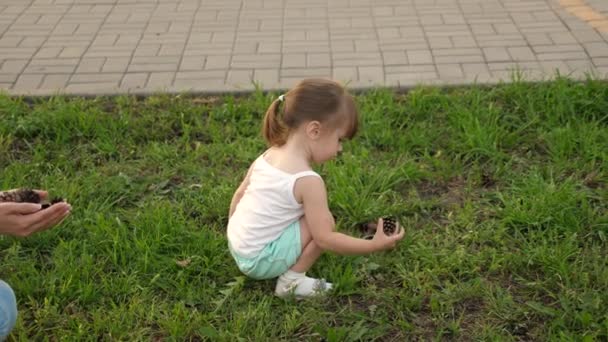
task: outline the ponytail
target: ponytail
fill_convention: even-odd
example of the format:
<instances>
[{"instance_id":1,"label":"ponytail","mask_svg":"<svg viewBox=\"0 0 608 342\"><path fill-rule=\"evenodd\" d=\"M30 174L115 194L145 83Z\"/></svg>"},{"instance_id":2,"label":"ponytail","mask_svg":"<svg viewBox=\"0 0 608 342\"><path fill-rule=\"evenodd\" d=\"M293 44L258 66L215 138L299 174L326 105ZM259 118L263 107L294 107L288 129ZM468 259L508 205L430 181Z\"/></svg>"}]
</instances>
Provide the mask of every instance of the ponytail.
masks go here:
<instances>
[{"instance_id":1,"label":"ponytail","mask_svg":"<svg viewBox=\"0 0 608 342\"><path fill-rule=\"evenodd\" d=\"M302 124L311 121L317 121L334 127L342 126L348 129L347 137L351 138L357 132L358 116L354 100L339 83L324 79L305 79L300 82L292 89L280 96L271 103L265 115L262 128L262 133L269 146L281 146L286 143L291 133Z\"/></svg>"},{"instance_id":2,"label":"ponytail","mask_svg":"<svg viewBox=\"0 0 608 342\"><path fill-rule=\"evenodd\" d=\"M286 142L286 134L287 130L284 124L282 123L278 113L281 101L279 99L275 99L269 107L265 115L263 125L263 135L265 139L270 146L283 146Z\"/></svg>"}]
</instances>

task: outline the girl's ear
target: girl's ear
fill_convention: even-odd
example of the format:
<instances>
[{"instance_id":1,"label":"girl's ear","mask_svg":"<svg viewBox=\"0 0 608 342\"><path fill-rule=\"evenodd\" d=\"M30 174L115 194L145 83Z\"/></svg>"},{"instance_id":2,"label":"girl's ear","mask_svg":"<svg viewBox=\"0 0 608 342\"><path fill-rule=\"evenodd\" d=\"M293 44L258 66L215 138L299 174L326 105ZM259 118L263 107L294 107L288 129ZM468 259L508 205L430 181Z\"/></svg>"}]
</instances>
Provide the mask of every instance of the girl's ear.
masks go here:
<instances>
[{"instance_id":1,"label":"girl's ear","mask_svg":"<svg viewBox=\"0 0 608 342\"><path fill-rule=\"evenodd\" d=\"M319 121L311 121L307 123L306 128L306 133L309 138L314 140L318 139L321 135L321 125Z\"/></svg>"}]
</instances>

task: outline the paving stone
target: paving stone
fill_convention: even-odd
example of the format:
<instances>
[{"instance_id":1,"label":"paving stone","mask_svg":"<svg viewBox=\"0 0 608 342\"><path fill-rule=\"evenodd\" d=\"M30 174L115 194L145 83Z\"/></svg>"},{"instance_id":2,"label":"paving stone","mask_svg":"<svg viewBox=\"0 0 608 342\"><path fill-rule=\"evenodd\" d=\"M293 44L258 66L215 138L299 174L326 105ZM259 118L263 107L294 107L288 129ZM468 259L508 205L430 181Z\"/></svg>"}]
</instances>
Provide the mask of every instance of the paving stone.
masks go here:
<instances>
[{"instance_id":1,"label":"paving stone","mask_svg":"<svg viewBox=\"0 0 608 342\"><path fill-rule=\"evenodd\" d=\"M353 81L357 81L358 79L358 71L356 67L334 67L332 71L332 78L343 82Z\"/></svg>"},{"instance_id":2,"label":"paving stone","mask_svg":"<svg viewBox=\"0 0 608 342\"><path fill-rule=\"evenodd\" d=\"M489 62L495 62L510 61L511 57L505 47L491 47L487 48L483 48L483 52L485 57L485 60Z\"/></svg>"},{"instance_id":3,"label":"paving stone","mask_svg":"<svg viewBox=\"0 0 608 342\"><path fill-rule=\"evenodd\" d=\"M144 88L147 82L150 73L129 73L125 74L120 84L121 89L133 90L137 89Z\"/></svg>"}]
</instances>

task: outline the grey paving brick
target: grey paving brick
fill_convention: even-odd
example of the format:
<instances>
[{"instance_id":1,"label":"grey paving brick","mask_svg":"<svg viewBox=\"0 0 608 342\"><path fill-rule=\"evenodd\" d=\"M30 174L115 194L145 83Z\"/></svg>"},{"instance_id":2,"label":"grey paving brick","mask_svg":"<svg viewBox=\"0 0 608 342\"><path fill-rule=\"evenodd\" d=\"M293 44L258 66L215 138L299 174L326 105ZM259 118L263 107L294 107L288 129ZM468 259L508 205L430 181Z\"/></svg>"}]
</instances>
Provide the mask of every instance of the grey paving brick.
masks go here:
<instances>
[{"instance_id":1,"label":"grey paving brick","mask_svg":"<svg viewBox=\"0 0 608 342\"><path fill-rule=\"evenodd\" d=\"M354 81L358 80L358 71L356 67L334 67L332 70L332 78L343 82Z\"/></svg>"},{"instance_id":2,"label":"grey paving brick","mask_svg":"<svg viewBox=\"0 0 608 342\"><path fill-rule=\"evenodd\" d=\"M177 64L181 61L181 56L134 56L131 60L131 64Z\"/></svg>"},{"instance_id":3,"label":"grey paving brick","mask_svg":"<svg viewBox=\"0 0 608 342\"><path fill-rule=\"evenodd\" d=\"M0 48L4 49L8 48L12 48L20 46L20 43L27 37L21 36L9 36L5 37L0 37Z\"/></svg>"},{"instance_id":4,"label":"grey paving brick","mask_svg":"<svg viewBox=\"0 0 608 342\"><path fill-rule=\"evenodd\" d=\"M13 87L13 83L8 83L0 82L0 89L7 91L11 91L9 90Z\"/></svg>"},{"instance_id":5,"label":"grey paving brick","mask_svg":"<svg viewBox=\"0 0 608 342\"><path fill-rule=\"evenodd\" d=\"M45 76L39 88L42 89L57 90L61 90L66 87L71 74L50 74Z\"/></svg>"},{"instance_id":6,"label":"grey paving brick","mask_svg":"<svg viewBox=\"0 0 608 342\"><path fill-rule=\"evenodd\" d=\"M424 30L421 26L415 25L417 26L410 26L398 27L399 32L402 38L424 38L425 34Z\"/></svg>"},{"instance_id":7,"label":"grey paving brick","mask_svg":"<svg viewBox=\"0 0 608 342\"><path fill-rule=\"evenodd\" d=\"M242 43L236 44L234 48L233 49L233 54L256 54L258 50L259 46L259 42L253 41L250 41Z\"/></svg>"},{"instance_id":8,"label":"grey paving brick","mask_svg":"<svg viewBox=\"0 0 608 342\"><path fill-rule=\"evenodd\" d=\"M398 51L390 51L384 52L382 53L383 63L385 65L399 65L408 64L408 59L405 50L402 50Z\"/></svg>"},{"instance_id":9,"label":"grey paving brick","mask_svg":"<svg viewBox=\"0 0 608 342\"><path fill-rule=\"evenodd\" d=\"M143 45L137 46L137 47L133 53L133 56L141 57L142 56L151 56L149 57L157 56L161 48L161 44L151 44L149 45Z\"/></svg>"},{"instance_id":10,"label":"grey paving brick","mask_svg":"<svg viewBox=\"0 0 608 342\"><path fill-rule=\"evenodd\" d=\"M558 45L571 44L575 44L579 42L577 40L571 32L560 32L558 33L549 33L549 37L550 37L554 44Z\"/></svg>"},{"instance_id":11,"label":"grey paving brick","mask_svg":"<svg viewBox=\"0 0 608 342\"><path fill-rule=\"evenodd\" d=\"M397 39L388 41L380 41L379 46L379 50L383 52L388 51L403 51L406 49L414 50L419 49L428 49L429 45L425 39L409 39L401 38Z\"/></svg>"},{"instance_id":12,"label":"grey paving brick","mask_svg":"<svg viewBox=\"0 0 608 342\"><path fill-rule=\"evenodd\" d=\"M496 35L497 32L494 29L494 28L491 23L487 24L470 24L469 26L473 34L477 36L480 35Z\"/></svg>"},{"instance_id":13,"label":"grey paving brick","mask_svg":"<svg viewBox=\"0 0 608 342\"><path fill-rule=\"evenodd\" d=\"M508 47L507 49L513 60L518 61L531 61L536 60L536 57L534 53L530 47L526 46L521 46L519 47Z\"/></svg>"},{"instance_id":14,"label":"grey paving brick","mask_svg":"<svg viewBox=\"0 0 608 342\"><path fill-rule=\"evenodd\" d=\"M102 68L102 72L125 72L127 71L127 67L129 64L130 58L128 57L108 57L105 62Z\"/></svg>"},{"instance_id":15,"label":"grey paving brick","mask_svg":"<svg viewBox=\"0 0 608 342\"><path fill-rule=\"evenodd\" d=\"M452 40L448 37L429 37L428 40L429 46L433 49L450 48L454 47L453 46Z\"/></svg>"},{"instance_id":16,"label":"grey paving brick","mask_svg":"<svg viewBox=\"0 0 608 342\"><path fill-rule=\"evenodd\" d=\"M356 40L355 43L355 51L366 52L374 52L379 51L379 45L377 40Z\"/></svg>"},{"instance_id":17,"label":"grey paving brick","mask_svg":"<svg viewBox=\"0 0 608 342\"><path fill-rule=\"evenodd\" d=\"M485 60L489 62L497 62L510 61L511 57L509 53L505 47L491 47L489 48L483 48L484 56L485 56Z\"/></svg>"},{"instance_id":18,"label":"grey paving brick","mask_svg":"<svg viewBox=\"0 0 608 342\"><path fill-rule=\"evenodd\" d=\"M263 87L266 86L276 85L279 81L279 69L255 69L253 74L253 78L255 81L260 83Z\"/></svg>"},{"instance_id":19,"label":"grey paving brick","mask_svg":"<svg viewBox=\"0 0 608 342\"><path fill-rule=\"evenodd\" d=\"M573 77L582 79L586 78L587 75L592 74L596 71L595 67L591 61L587 59L580 59L576 60L569 60L565 62L569 67L571 69L570 76Z\"/></svg>"},{"instance_id":20,"label":"grey paving brick","mask_svg":"<svg viewBox=\"0 0 608 342\"><path fill-rule=\"evenodd\" d=\"M92 42L91 45L94 46L113 46L118 39L119 38L119 34L98 34Z\"/></svg>"},{"instance_id":21,"label":"grey paving brick","mask_svg":"<svg viewBox=\"0 0 608 342\"><path fill-rule=\"evenodd\" d=\"M545 33L530 33L525 35L526 41L531 45L551 45L555 43L550 37L549 34Z\"/></svg>"},{"instance_id":22,"label":"grey paving brick","mask_svg":"<svg viewBox=\"0 0 608 342\"><path fill-rule=\"evenodd\" d=\"M24 39L19 43L19 47L31 47L38 48L42 46L47 39L46 37L24 37Z\"/></svg>"},{"instance_id":23,"label":"grey paving brick","mask_svg":"<svg viewBox=\"0 0 608 342\"><path fill-rule=\"evenodd\" d=\"M462 67L458 64L440 64L436 66L438 71L440 79L460 79L464 77L464 73Z\"/></svg>"},{"instance_id":24,"label":"grey paving brick","mask_svg":"<svg viewBox=\"0 0 608 342\"><path fill-rule=\"evenodd\" d=\"M605 42L589 42L591 43L587 43L583 44L583 45L589 56L593 58L602 57L608 57L608 44Z\"/></svg>"},{"instance_id":25,"label":"grey paving brick","mask_svg":"<svg viewBox=\"0 0 608 342\"><path fill-rule=\"evenodd\" d=\"M543 61L550 60L563 60L584 59L588 57L584 51L580 51L578 52L561 52L543 53L539 53L536 55L538 60L545 60Z\"/></svg>"},{"instance_id":26,"label":"grey paving brick","mask_svg":"<svg viewBox=\"0 0 608 342\"><path fill-rule=\"evenodd\" d=\"M583 43L599 42L603 42L604 40L600 34L598 32L591 28L588 28L580 30L575 30L571 31L571 33L575 38L578 42Z\"/></svg>"},{"instance_id":27,"label":"grey paving brick","mask_svg":"<svg viewBox=\"0 0 608 342\"><path fill-rule=\"evenodd\" d=\"M231 63L231 68L246 68L250 69L259 68L265 68L278 67L281 63L281 55L277 54L247 54L243 55L233 55Z\"/></svg>"},{"instance_id":28,"label":"grey paving brick","mask_svg":"<svg viewBox=\"0 0 608 342\"><path fill-rule=\"evenodd\" d=\"M205 61L206 60L204 56L184 56L181 61L179 68L180 71L186 71L190 70L199 71L204 69Z\"/></svg>"},{"instance_id":29,"label":"grey paving brick","mask_svg":"<svg viewBox=\"0 0 608 342\"><path fill-rule=\"evenodd\" d=\"M176 73L175 80L186 80L209 79L222 79L222 81L225 79L227 72L226 70L206 70L208 71L186 72L181 71Z\"/></svg>"},{"instance_id":30,"label":"grey paving brick","mask_svg":"<svg viewBox=\"0 0 608 342\"><path fill-rule=\"evenodd\" d=\"M303 78L314 77L331 77L331 68L289 68L287 69L281 69L280 74L281 78L286 77L286 78L293 77L299 77Z\"/></svg>"},{"instance_id":31,"label":"grey paving brick","mask_svg":"<svg viewBox=\"0 0 608 342\"><path fill-rule=\"evenodd\" d=\"M427 72L404 73L390 74L386 74L386 82L393 84L397 81L400 86L414 86L421 83L424 83L424 81L434 80L438 79L438 74L434 71Z\"/></svg>"},{"instance_id":32,"label":"grey paving brick","mask_svg":"<svg viewBox=\"0 0 608 342\"><path fill-rule=\"evenodd\" d=\"M456 48L468 48L477 47L478 45L474 37L472 36L455 36L450 38L452 42L452 45Z\"/></svg>"},{"instance_id":33,"label":"grey paving brick","mask_svg":"<svg viewBox=\"0 0 608 342\"><path fill-rule=\"evenodd\" d=\"M25 59L20 59L16 60L4 60L4 61L0 63L0 73L21 73L25 67L29 62L29 60Z\"/></svg>"},{"instance_id":34,"label":"grey paving brick","mask_svg":"<svg viewBox=\"0 0 608 342\"><path fill-rule=\"evenodd\" d=\"M602 57L600 58L593 58L593 61L594 65L599 66L603 66L601 67L608 66L608 58Z\"/></svg>"},{"instance_id":35,"label":"grey paving brick","mask_svg":"<svg viewBox=\"0 0 608 342\"><path fill-rule=\"evenodd\" d=\"M367 82L379 84L384 84L384 68L380 66L359 66L358 69L359 81L363 82Z\"/></svg>"},{"instance_id":36,"label":"grey paving brick","mask_svg":"<svg viewBox=\"0 0 608 342\"><path fill-rule=\"evenodd\" d=\"M276 54L281 53L282 47L282 46L280 42L267 42L263 41L258 44L256 52L262 54L272 53Z\"/></svg>"},{"instance_id":37,"label":"grey paving brick","mask_svg":"<svg viewBox=\"0 0 608 342\"><path fill-rule=\"evenodd\" d=\"M118 84L125 74L121 73L94 73L86 74L73 74L69 81L70 84L81 83L110 83L110 82Z\"/></svg>"},{"instance_id":38,"label":"grey paving brick","mask_svg":"<svg viewBox=\"0 0 608 342\"><path fill-rule=\"evenodd\" d=\"M488 68L490 71L507 70L531 70L540 69L540 64L537 62L494 62L492 63L488 63Z\"/></svg>"},{"instance_id":39,"label":"grey paving brick","mask_svg":"<svg viewBox=\"0 0 608 342\"><path fill-rule=\"evenodd\" d=\"M458 13L459 14L441 14L444 23L449 24L467 24L466 20L462 14Z\"/></svg>"},{"instance_id":40,"label":"grey paving brick","mask_svg":"<svg viewBox=\"0 0 608 342\"><path fill-rule=\"evenodd\" d=\"M62 64L64 65L56 64L50 64L46 65L38 64L34 64L33 61L24 69L23 74L44 74L61 73L59 74L66 73L73 73L76 68L76 64Z\"/></svg>"},{"instance_id":41,"label":"grey paving brick","mask_svg":"<svg viewBox=\"0 0 608 342\"><path fill-rule=\"evenodd\" d=\"M389 27L387 28L380 28L376 31L378 31L378 36L380 40L385 39L400 38L401 34L398 27Z\"/></svg>"},{"instance_id":42,"label":"grey paving brick","mask_svg":"<svg viewBox=\"0 0 608 342\"><path fill-rule=\"evenodd\" d=\"M129 64L127 68L127 72L143 72L166 71L178 71L178 62L175 63L156 63L134 64Z\"/></svg>"},{"instance_id":43,"label":"grey paving brick","mask_svg":"<svg viewBox=\"0 0 608 342\"><path fill-rule=\"evenodd\" d=\"M228 55L212 55L206 57L205 69L208 70L224 69L228 68L228 67L230 63L230 56Z\"/></svg>"},{"instance_id":44,"label":"grey paving brick","mask_svg":"<svg viewBox=\"0 0 608 342\"><path fill-rule=\"evenodd\" d=\"M407 50L406 53L410 64L426 64L433 63L433 57L430 50Z\"/></svg>"},{"instance_id":45,"label":"grey paving brick","mask_svg":"<svg viewBox=\"0 0 608 342\"><path fill-rule=\"evenodd\" d=\"M442 56L436 56L435 55L434 60L436 64L464 63L481 62L485 61L484 60L484 56L480 54L481 55L464 55Z\"/></svg>"},{"instance_id":46,"label":"grey paving brick","mask_svg":"<svg viewBox=\"0 0 608 342\"><path fill-rule=\"evenodd\" d=\"M14 73L0 73L0 83L14 83L17 79L19 75L20 74Z\"/></svg>"},{"instance_id":47,"label":"grey paving brick","mask_svg":"<svg viewBox=\"0 0 608 342\"><path fill-rule=\"evenodd\" d=\"M174 78L175 78L176 74L172 72L151 72L148 79L147 83L145 87L154 91L162 91L172 86Z\"/></svg>"},{"instance_id":48,"label":"grey paving brick","mask_svg":"<svg viewBox=\"0 0 608 342\"><path fill-rule=\"evenodd\" d=\"M81 83L71 84L71 83L66 86L65 91L70 93L83 94L101 94L110 93L118 89L118 82L113 82L109 83L87 83L85 84Z\"/></svg>"},{"instance_id":49,"label":"grey paving brick","mask_svg":"<svg viewBox=\"0 0 608 342\"><path fill-rule=\"evenodd\" d=\"M226 83L230 85L236 85L241 86L246 85L248 86L252 84L253 80L253 70L229 70L227 76Z\"/></svg>"},{"instance_id":50,"label":"grey paving brick","mask_svg":"<svg viewBox=\"0 0 608 342\"><path fill-rule=\"evenodd\" d=\"M138 44L142 38L143 37L139 34L119 34L113 44L113 45L118 46L133 46Z\"/></svg>"},{"instance_id":51,"label":"grey paving brick","mask_svg":"<svg viewBox=\"0 0 608 342\"><path fill-rule=\"evenodd\" d=\"M389 66L385 67L385 72L388 74L411 73L435 72L436 69L434 65L430 64L426 65L422 65L400 66Z\"/></svg>"},{"instance_id":52,"label":"grey paving brick","mask_svg":"<svg viewBox=\"0 0 608 342\"><path fill-rule=\"evenodd\" d=\"M86 49L86 47L65 47L67 48L63 48L63 49L58 56L60 58L79 58L85 53Z\"/></svg>"},{"instance_id":53,"label":"grey paving brick","mask_svg":"<svg viewBox=\"0 0 608 342\"><path fill-rule=\"evenodd\" d=\"M518 26L513 23L494 23L496 24L492 24L495 32L498 34L511 34L518 33L519 31Z\"/></svg>"},{"instance_id":54,"label":"grey paving brick","mask_svg":"<svg viewBox=\"0 0 608 342\"><path fill-rule=\"evenodd\" d=\"M62 52L63 48L61 47L50 47L46 48L43 48L39 49L37 53L34 56L34 58L55 58L60 56L58 55Z\"/></svg>"},{"instance_id":55,"label":"grey paving brick","mask_svg":"<svg viewBox=\"0 0 608 342\"><path fill-rule=\"evenodd\" d=\"M565 52L575 52L580 51L582 50L582 46L578 44L567 44L569 45L563 44L565 45L550 45L536 46L532 46L534 52L539 53Z\"/></svg>"},{"instance_id":56,"label":"grey paving brick","mask_svg":"<svg viewBox=\"0 0 608 342\"><path fill-rule=\"evenodd\" d=\"M571 70L569 66L563 61L540 61L539 63L542 71L549 77L554 76L556 72L558 72L562 75L567 75Z\"/></svg>"},{"instance_id":57,"label":"grey paving brick","mask_svg":"<svg viewBox=\"0 0 608 342\"><path fill-rule=\"evenodd\" d=\"M462 48L458 49L455 48L451 49L432 49L432 54L435 56L463 56L476 55L480 55L482 54L482 50L478 48Z\"/></svg>"},{"instance_id":58,"label":"grey paving brick","mask_svg":"<svg viewBox=\"0 0 608 342\"><path fill-rule=\"evenodd\" d=\"M308 41L304 42L283 42L283 52L286 53L330 53L330 47L329 43L325 42L313 42Z\"/></svg>"},{"instance_id":59,"label":"grey paving brick","mask_svg":"<svg viewBox=\"0 0 608 342\"><path fill-rule=\"evenodd\" d=\"M143 88L145 87L148 79L149 75L148 73L128 73L124 75L124 76L120 84L121 89L133 90Z\"/></svg>"},{"instance_id":60,"label":"grey paving brick","mask_svg":"<svg viewBox=\"0 0 608 342\"><path fill-rule=\"evenodd\" d=\"M76 68L76 73L94 73L101 72L101 71L106 59L102 57L98 57L100 58L83 58L78 65L77 70Z\"/></svg>"},{"instance_id":61,"label":"grey paving brick","mask_svg":"<svg viewBox=\"0 0 608 342\"><path fill-rule=\"evenodd\" d=\"M36 90L42 82L43 78L44 78L44 74L21 74L13 85L12 90Z\"/></svg>"},{"instance_id":62,"label":"grey paving brick","mask_svg":"<svg viewBox=\"0 0 608 342\"><path fill-rule=\"evenodd\" d=\"M87 51L84 56L87 57L130 57L134 51L134 47L130 46L125 46L105 47L101 48L91 46Z\"/></svg>"}]
</instances>

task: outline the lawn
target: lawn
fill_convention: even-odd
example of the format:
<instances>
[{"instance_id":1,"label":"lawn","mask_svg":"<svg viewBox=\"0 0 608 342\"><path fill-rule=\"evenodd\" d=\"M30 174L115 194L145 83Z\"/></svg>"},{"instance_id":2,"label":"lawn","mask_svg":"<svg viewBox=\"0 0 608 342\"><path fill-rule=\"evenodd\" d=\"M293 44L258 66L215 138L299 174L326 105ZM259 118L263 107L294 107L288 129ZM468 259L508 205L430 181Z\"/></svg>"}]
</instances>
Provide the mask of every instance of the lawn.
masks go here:
<instances>
[{"instance_id":1,"label":"lawn","mask_svg":"<svg viewBox=\"0 0 608 342\"><path fill-rule=\"evenodd\" d=\"M494 87L416 88L403 95L379 89L357 95L363 122L359 136L347 143L340 159L317 168L328 184L330 207L338 220L337 229L357 234L357 223L385 215L397 215L407 230L406 237L394 251L356 258L325 254L309 273L336 283L338 289L327 298L301 302L273 297L274 281L253 281L242 277L228 253L225 230L230 199L247 168L265 147L260 133L261 119L274 94L258 92L242 97L207 97L160 95L143 98L125 96L87 99L58 97L29 99L0 96L0 189L39 187L70 200L74 209L70 218L57 228L26 239L0 237L0 277L12 285L17 295L21 316L9 341L54 340L206 340L219 341L310 340L342 341L365 340L393 341L416 340L604 340L608 338L608 83L591 80L580 84L561 77L549 83L531 84L519 81Z\"/></svg>"}]
</instances>

